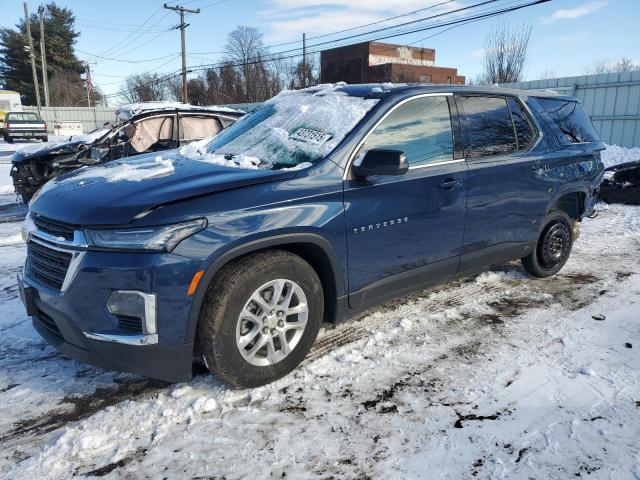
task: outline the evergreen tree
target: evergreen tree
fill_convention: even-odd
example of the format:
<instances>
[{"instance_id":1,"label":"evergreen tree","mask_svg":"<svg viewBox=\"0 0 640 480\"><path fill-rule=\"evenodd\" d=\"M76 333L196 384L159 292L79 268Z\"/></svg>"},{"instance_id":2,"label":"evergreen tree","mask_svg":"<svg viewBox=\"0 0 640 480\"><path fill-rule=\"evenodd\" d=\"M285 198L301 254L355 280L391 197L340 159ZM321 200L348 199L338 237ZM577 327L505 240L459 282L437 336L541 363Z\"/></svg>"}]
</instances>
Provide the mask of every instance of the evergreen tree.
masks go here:
<instances>
[{"instance_id":1,"label":"evergreen tree","mask_svg":"<svg viewBox=\"0 0 640 480\"><path fill-rule=\"evenodd\" d=\"M58 6L53 2L45 6L44 25L47 61L49 80L54 86L63 83L67 88L71 86L75 90L82 91L83 83L80 74L84 72L84 66L74 53L74 46L80 33L75 30L75 17L71 10ZM6 27L0 28L0 81L5 89L18 91L21 95L24 103L30 105L35 105L36 101L29 55L25 48L28 44L25 20L21 19L14 28ZM30 13L30 24L38 75L42 89L42 75L40 57L40 44L39 13ZM54 105L54 99L59 98L58 92L51 90L50 96ZM64 78L65 82L54 82L56 75ZM80 94L78 102L83 101Z\"/></svg>"}]
</instances>

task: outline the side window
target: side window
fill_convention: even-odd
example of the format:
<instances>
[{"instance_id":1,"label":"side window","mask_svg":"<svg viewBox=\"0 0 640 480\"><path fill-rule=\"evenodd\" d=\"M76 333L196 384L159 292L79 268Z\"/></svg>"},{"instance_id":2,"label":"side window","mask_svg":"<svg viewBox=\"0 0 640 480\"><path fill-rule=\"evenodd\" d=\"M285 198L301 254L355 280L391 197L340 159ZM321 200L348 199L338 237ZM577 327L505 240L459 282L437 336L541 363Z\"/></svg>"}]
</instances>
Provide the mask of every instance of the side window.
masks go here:
<instances>
[{"instance_id":1,"label":"side window","mask_svg":"<svg viewBox=\"0 0 640 480\"><path fill-rule=\"evenodd\" d=\"M182 116L180 119L180 140L188 141L197 140L213 136L223 129L223 127L218 118L210 116Z\"/></svg>"},{"instance_id":2,"label":"side window","mask_svg":"<svg viewBox=\"0 0 640 480\"><path fill-rule=\"evenodd\" d=\"M146 151L155 144L159 142L165 142L173 140L173 116L164 116L160 117L154 117L142 120L133 124L134 128L129 129L124 133L131 138L131 146L139 153Z\"/></svg>"},{"instance_id":3,"label":"side window","mask_svg":"<svg viewBox=\"0 0 640 480\"><path fill-rule=\"evenodd\" d=\"M510 112L505 99L494 97L468 96L470 97L459 97L458 99L462 106L462 121L463 131L466 139L465 154L466 158L477 158L489 156L508 154L517 151L517 144Z\"/></svg>"},{"instance_id":4,"label":"side window","mask_svg":"<svg viewBox=\"0 0 640 480\"><path fill-rule=\"evenodd\" d=\"M511 114L516 134L517 146L518 150L526 150L531 144L534 139L535 135L534 129L530 122L528 115L526 114L521 105L517 100L510 98L507 101Z\"/></svg>"},{"instance_id":5,"label":"side window","mask_svg":"<svg viewBox=\"0 0 640 480\"><path fill-rule=\"evenodd\" d=\"M405 153L410 166L422 165L435 162L453 160L453 146L450 114L446 95L416 98L407 102L394 110L381 122L369 136L357 154L361 154L372 149L384 149L399 150Z\"/></svg>"},{"instance_id":6,"label":"side window","mask_svg":"<svg viewBox=\"0 0 640 480\"><path fill-rule=\"evenodd\" d=\"M575 101L561 99L537 98L537 100L543 109L544 113L549 117L551 122L559 128L559 141L566 144L599 141L599 137L593 126L589 117L584 110L581 104Z\"/></svg>"}]
</instances>

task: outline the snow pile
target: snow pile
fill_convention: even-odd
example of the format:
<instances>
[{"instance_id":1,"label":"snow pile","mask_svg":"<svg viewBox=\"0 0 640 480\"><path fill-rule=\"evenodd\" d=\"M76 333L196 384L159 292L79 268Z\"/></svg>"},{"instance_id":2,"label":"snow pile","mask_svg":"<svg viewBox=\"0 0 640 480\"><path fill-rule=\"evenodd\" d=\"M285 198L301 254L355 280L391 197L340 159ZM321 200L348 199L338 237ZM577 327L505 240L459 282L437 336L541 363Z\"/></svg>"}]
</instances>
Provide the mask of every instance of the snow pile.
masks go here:
<instances>
[{"instance_id":1,"label":"snow pile","mask_svg":"<svg viewBox=\"0 0 640 480\"><path fill-rule=\"evenodd\" d=\"M146 159L129 163L116 162L107 164L105 166L89 167L84 167L78 170L76 174L72 177L72 181L78 181L79 186L86 184L86 179L103 178L108 182L131 181L137 182L172 174L175 170L171 159L164 159L159 155L152 159Z\"/></svg>"},{"instance_id":2,"label":"snow pile","mask_svg":"<svg viewBox=\"0 0 640 480\"><path fill-rule=\"evenodd\" d=\"M217 112L238 113L244 114L243 111L226 107L214 106L198 106L176 102L164 102L160 101L156 102L153 101L149 102L141 102L129 104L125 104L118 107L116 111L117 118L123 121L129 120L134 116L142 112L154 110L209 110Z\"/></svg>"},{"instance_id":3,"label":"snow pile","mask_svg":"<svg viewBox=\"0 0 640 480\"><path fill-rule=\"evenodd\" d=\"M211 137L202 140L190 143L180 148L179 152L181 156L190 160L194 160L217 165L234 168L257 169L260 165L260 160L256 157L241 155L227 158L223 155L208 153L205 146L211 141Z\"/></svg>"},{"instance_id":4,"label":"snow pile","mask_svg":"<svg viewBox=\"0 0 640 480\"><path fill-rule=\"evenodd\" d=\"M285 167L294 167L303 163L312 163L330 153L379 100L369 99L348 95L341 84L325 84L297 91L285 91L263 104L260 108L216 136L206 147L208 154L217 156L211 160L216 163L222 162L221 157L241 159L240 161L254 165L253 159L260 159L257 165L261 168L272 168L275 163ZM204 143L199 143L197 153L185 148L180 151L183 156L199 160L207 159L207 155L203 153Z\"/></svg>"},{"instance_id":5,"label":"snow pile","mask_svg":"<svg viewBox=\"0 0 640 480\"><path fill-rule=\"evenodd\" d=\"M632 148L621 147L616 145L607 145L605 150L601 153L601 158L606 168L608 168L620 164L637 161L640 161L640 148L636 147Z\"/></svg>"}]
</instances>

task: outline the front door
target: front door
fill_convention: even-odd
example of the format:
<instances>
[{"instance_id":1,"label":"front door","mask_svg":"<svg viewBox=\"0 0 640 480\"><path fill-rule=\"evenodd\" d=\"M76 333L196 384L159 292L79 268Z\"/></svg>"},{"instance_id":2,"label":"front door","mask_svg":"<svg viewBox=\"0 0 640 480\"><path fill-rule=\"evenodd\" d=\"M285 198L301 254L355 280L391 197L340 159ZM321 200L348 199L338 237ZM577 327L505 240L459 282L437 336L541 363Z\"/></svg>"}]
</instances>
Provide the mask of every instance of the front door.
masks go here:
<instances>
[{"instance_id":1,"label":"front door","mask_svg":"<svg viewBox=\"0 0 640 480\"><path fill-rule=\"evenodd\" d=\"M371 149L400 150L406 154L410 169L405 175L391 176L374 176L363 179L348 177L344 184L345 207L349 269L349 301L352 308L362 307L406 290L411 290L429 280L435 280L456 274L459 261L459 251L463 243L466 203L467 167L463 159L455 160L452 127L448 96L439 94L415 97L399 104L370 132L356 154L356 159Z\"/></svg>"}]
</instances>

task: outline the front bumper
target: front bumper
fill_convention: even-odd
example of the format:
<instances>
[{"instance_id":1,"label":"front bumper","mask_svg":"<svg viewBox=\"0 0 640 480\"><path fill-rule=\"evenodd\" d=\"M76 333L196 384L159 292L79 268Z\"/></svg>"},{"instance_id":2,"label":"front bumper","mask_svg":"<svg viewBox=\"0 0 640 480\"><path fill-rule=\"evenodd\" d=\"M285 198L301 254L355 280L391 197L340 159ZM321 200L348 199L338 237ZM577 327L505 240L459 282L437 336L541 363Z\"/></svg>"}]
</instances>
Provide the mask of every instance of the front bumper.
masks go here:
<instances>
[{"instance_id":1,"label":"front bumper","mask_svg":"<svg viewBox=\"0 0 640 480\"><path fill-rule=\"evenodd\" d=\"M198 267L198 261L171 254L124 253L84 251L72 281L60 291L52 289L32 278L20 275L18 279L23 301L38 333L49 343L64 354L76 359L108 369L124 371L172 382L185 381L192 377L193 343L189 341L187 329L191 300L186 294L189 282ZM157 331L152 335L137 334L123 329L116 318L107 308L108 300L113 291L152 292L157 299L155 317Z\"/></svg>"}]
</instances>

